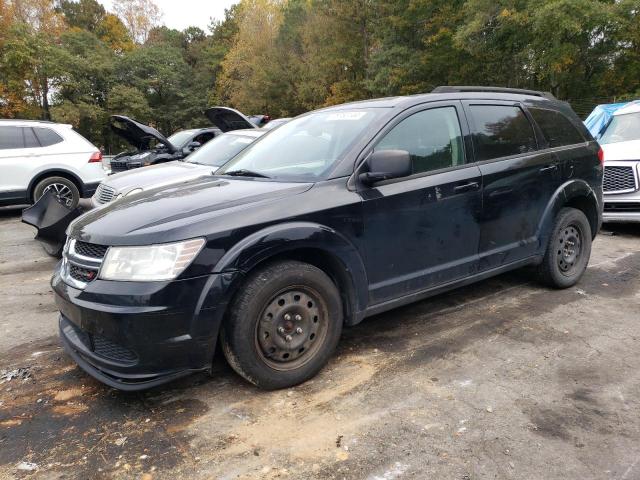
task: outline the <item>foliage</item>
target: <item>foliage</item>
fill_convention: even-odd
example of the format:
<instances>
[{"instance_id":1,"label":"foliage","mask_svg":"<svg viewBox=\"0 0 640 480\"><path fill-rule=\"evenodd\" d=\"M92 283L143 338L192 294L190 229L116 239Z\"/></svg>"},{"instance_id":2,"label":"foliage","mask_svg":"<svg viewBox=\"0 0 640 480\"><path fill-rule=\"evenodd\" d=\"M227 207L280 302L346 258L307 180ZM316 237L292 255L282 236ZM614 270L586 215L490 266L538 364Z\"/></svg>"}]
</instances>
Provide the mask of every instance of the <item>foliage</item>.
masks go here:
<instances>
[{"instance_id":1,"label":"foliage","mask_svg":"<svg viewBox=\"0 0 640 480\"><path fill-rule=\"evenodd\" d=\"M153 125L167 135L178 129L208 124L202 113L207 106L218 104L232 106L248 114L265 113L275 116L291 116L326 105L367 98L427 92L441 84L497 85L548 90L587 113L597 101L637 97L640 93L640 1L629 0L242 0L226 11L224 19L212 22L207 32L194 26L180 31L160 25L162 13L152 0L114 0L112 13L105 10L97 0L0 0L0 115L4 117L47 118L71 123L90 140L111 150L123 147L109 130L108 116L117 112Z\"/></svg>"}]
</instances>

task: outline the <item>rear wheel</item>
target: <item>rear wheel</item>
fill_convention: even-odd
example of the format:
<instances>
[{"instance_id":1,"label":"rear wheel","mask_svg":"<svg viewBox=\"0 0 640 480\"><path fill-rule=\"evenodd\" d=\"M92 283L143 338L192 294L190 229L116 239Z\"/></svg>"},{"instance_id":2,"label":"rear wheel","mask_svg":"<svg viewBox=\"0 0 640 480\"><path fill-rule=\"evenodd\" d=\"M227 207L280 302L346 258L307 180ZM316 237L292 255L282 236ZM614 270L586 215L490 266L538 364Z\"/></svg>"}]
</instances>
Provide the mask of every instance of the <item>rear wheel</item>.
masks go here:
<instances>
[{"instance_id":1,"label":"rear wheel","mask_svg":"<svg viewBox=\"0 0 640 480\"><path fill-rule=\"evenodd\" d=\"M39 182L34 189L33 194L33 201L35 202L41 198L47 191L51 191L62 204L71 209L75 208L79 204L80 194L78 188L71 180L63 177L48 177Z\"/></svg>"},{"instance_id":2,"label":"rear wheel","mask_svg":"<svg viewBox=\"0 0 640 480\"><path fill-rule=\"evenodd\" d=\"M264 389L286 388L303 382L314 376L327 362L338 343L343 323L340 295L334 283L323 271L311 265L293 261L273 263L253 274L247 281L230 306L229 313L221 333L221 341L224 354L232 368L247 380Z\"/></svg>"},{"instance_id":3,"label":"rear wheel","mask_svg":"<svg viewBox=\"0 0 640 480\"><path fill-rule=\"evenodd\" d=\"M567 288L576 284L582 276L587 267L591 252L592 234L589 222L582 211L572 208L563 208L558 214L543 261L539 267L539 276L544 283L555 288Z\"/></svg>"}]
</instances>

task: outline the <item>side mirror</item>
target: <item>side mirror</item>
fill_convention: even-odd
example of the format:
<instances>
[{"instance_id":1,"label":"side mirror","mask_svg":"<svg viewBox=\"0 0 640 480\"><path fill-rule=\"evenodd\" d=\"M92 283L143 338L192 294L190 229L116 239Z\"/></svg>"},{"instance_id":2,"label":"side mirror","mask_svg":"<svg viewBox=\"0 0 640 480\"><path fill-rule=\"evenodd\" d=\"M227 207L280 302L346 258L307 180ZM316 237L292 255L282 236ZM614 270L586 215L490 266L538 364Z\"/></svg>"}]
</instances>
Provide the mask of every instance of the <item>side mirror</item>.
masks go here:
<instances>
[{"instance_id":1,"label":"side mirror","mask_svg":"<svg viewBox=\"0 0 640 480\"><path fill-rule=\"evenodd\" d=\"M192 141L187 145L187 149L190 151L193 151L201 147L201 143L196 141Z\"/></svg>"},{"instance_id":2,"label":"side mirror","mask_svg":"<svg viewBox=\"0 0 640 480\"><path fill-rule=\"evenodd\" d=\"M374 152L367 160L368 172L359 174L359 179L366 185L370 186L378 182L391 179L400 178L411 175L412 171L411 159L408 151L402 150L383 150Z\"/></svg>"}]
</instances>

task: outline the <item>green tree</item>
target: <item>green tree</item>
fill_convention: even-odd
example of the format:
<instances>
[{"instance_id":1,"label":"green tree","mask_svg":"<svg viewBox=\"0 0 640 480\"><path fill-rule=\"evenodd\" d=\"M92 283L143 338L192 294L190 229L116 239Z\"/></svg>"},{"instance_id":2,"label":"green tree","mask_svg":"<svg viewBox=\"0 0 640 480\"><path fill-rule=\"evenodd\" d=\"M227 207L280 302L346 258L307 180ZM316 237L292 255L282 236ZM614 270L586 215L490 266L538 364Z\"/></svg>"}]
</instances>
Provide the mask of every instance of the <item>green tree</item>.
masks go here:
<instances>
[{"instance_id":1,"label":"green tree","mask_svg":"<svg viewBox=\"0 0 640 480\"><path fill-rule=\"evenodd\" d=\"M69 26L87 30L91 32L95 32L104 19L106 12L103 6L99 4L96 0L60 0L58 9L62 14L66 22Z\"/></svg>"}]
</instances>

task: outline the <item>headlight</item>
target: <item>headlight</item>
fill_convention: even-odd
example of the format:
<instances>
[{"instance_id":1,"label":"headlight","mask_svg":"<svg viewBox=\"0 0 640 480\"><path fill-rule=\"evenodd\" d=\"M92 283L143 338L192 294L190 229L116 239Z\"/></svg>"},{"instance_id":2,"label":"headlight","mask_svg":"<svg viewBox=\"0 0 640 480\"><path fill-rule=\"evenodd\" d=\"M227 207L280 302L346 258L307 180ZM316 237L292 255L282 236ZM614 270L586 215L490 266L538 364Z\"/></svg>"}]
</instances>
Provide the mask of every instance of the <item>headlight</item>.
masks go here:
<instances>
[{"instance_id":1,"label":"headlight","mask_svg":"<svg viewBox=\"0 0 640 480\"><path fill-rule=\"evenodd\" d=\"M143 191L143 189L141 188L137 188L130 191L124 195L126 197L132 195L137 194Z\"/></svg>"},{"instance_id":2,"label":"headlight","mask_svg":"<svg viewBox=\"0 0 640 480\"><path fill-rule=\"evenodd\" d=\"M105 280L126 281L155 281L172 280L185 270L201 250L205 243L205 239L196 239L168 244L128 247L110 247L100 270L100 278Z\"/></svg>"}]
</instances>

